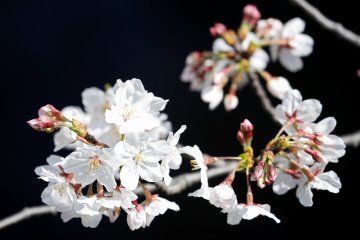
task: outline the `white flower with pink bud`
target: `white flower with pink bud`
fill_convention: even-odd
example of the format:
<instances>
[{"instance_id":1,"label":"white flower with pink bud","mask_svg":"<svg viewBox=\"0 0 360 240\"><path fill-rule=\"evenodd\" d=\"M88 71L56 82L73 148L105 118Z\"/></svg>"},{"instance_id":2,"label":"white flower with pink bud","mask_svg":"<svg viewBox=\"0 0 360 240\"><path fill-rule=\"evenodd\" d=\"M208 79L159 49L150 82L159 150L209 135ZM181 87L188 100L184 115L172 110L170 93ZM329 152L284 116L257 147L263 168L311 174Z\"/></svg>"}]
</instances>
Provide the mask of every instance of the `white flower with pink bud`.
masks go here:
<instances>
[{"instance_id":1,"label":"white flower with pink bud","mask_svg":"<svg viewBox=\"0 0 360 240\"><path fill-rule=\"evenodd\" d=\"M126 189L127 188L118 188L113 191L111 196L108 197L106 196L98 200L98 203L103 207L109 209L122 208L125 212L129 212L129 209L131 209L135 207L132 202L134 202L138 197L136 194L131 191Z\"/></svg>"}]
</instances>

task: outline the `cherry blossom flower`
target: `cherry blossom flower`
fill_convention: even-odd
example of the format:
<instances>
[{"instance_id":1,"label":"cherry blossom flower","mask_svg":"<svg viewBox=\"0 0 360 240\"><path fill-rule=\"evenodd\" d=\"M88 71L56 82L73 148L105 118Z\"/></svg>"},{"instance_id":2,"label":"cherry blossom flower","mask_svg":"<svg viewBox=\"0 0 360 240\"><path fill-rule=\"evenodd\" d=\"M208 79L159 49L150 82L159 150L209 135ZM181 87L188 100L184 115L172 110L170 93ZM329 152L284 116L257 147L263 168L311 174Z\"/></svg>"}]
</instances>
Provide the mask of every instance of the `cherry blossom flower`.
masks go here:
<instances>
[{"instance_id":1,"label":"cherry blossom flower","mask_svg":"<svg viewBox=\"0 0 360 240\"><path fill-rule=\"evenodd\" d=\"M116 187L116 183L114 177L115 173L118 169L120 165L120 159L116 157L114 151L111 149L102 149L98 147L89 147L76 150L66 157L66 161L64 164L64 171L67 173L72 173L75 181L85 186L92 183L96 180L101 184L105 186L108 191L112 191Z\"/></svg>"},{"instance_id":2,"label":"cherry blossom flower","mask_svg":"<svg viewBox=\"0 0 360 240\"><path fill-rule=\"evenodd\" d=\"M63 181L62 182L54 183L50 183L44 190L41 195L42 201L46 204L50 206L55 206L56 211L62 212L71 211L76 200L76 195L73 188L72 188L67 182Z\"/></svg>"},{"instance_id":3,"label":"cherry blossom flower","mask_svg":"<svg viewBox=\"0 0 360 240\"><path fill-rule=\"evenodd\" d=\"M146 218L146 213L142 205L135 203L135 208L132 208L128 213L127 217L127 221L129 228L133 231L140 228L141 227L145 228L147 223Z\"/></svg>"},{"instance_id":4,"label":"cherry blossom flower","mask_svg":"<svg viewBox=\"0 0 360 240\"><path fill-rule=\"evenodd\" d=\"M234 208L237 203L237 201L235 193L233 189L230 185L226 184L220 184L213 188L210 194L209 199L210 203L217 207L222 209L223 212L227 212L232 209Z\"/></svg>"},{"instance_id":5,"label":"cherry blossom flower","mask_svg":"<svg viewBox=\"0 0 360 240\"><path fill-rule=\"evenodd\" d=\"M159 161L169 154L170 150L170 147L167 141L159 140L152 141L147 133L141 132L135 132L126 134L125 140L118 143L114 148L117 154L120 158L122 162L121 163L120 177L121 183L124 187L130 190L134 190L138 186L138 182L140 177L145 180L151 182L157 182L162 180L163 176L161 172Z\"/></svg>"},{"instance_id":6,"label":"cherry blossom flower","mask_svg":"<svg viewBox=\"0 0 360 240\"><path fill-rule=\"evenodd\" d=\"M197 145L192 146L194 147L186 146L184 147L179 149L180 154L186 154L195 158L192 162L194 167L194 171L196 169L200 169L201 181L201 188L192 193L187 194L190 196L197 197L201 197L207 200L209 200L212 188L209 188L207 174L207 168L205 164L203 155L201 151Z\"/></svg>"},{"instance_id":7,"label":"cherry blossom flower","mask_svg":"<svg viewBox=\"0 0 360 240\"><path fill-rule=\"evenodd\" d=\"M180 167L182 160L180 153L176 146L178 144L180 137L181 134L186 130L186 126L182 125L180 129L174 134L170 131L167 141L170 147L170 153L162 159L161 166L161 171L164 177L164 181L166 185L169 185L172 179L169 175L171 169L177 170Z\"/></svg>"},{"instance_id":8,"label":"cherry blossom flower","mask_svg":"<svg viewBox=\"0 0 360 240\"><path fill-rule=\"evenodd\" d=\"M311 178L308 176L304 176L299 180L296 195L302 205L308 207L314 205L312 200L313 194L311 189L323 190L327 190L332 193L338 193L341 187L341 183L339 178L335 172L331 171L327 172L323 172L325 168L326 164L322 163L323 164L316 163L309 169L309 173L311 173Z\"/></svg>"},{"instance_id":9,"label":"cherry blossom flower","mask_svg":"<svg viewBox=\"0 0 360 240\"><path fill-rule=\"evenodd\" d=\"M112 123L118 125L120 134L125 134L130 132L150 130L155 127L159 126L162 123L158 117L160 111L164 109L167 101L160 98L156 97L151 93L145 91L140 79L127 80L124 84L121 80L117 80L117 84L113 89L117 89L115 93L115 105L111 105L111 108L106 110L105 115L105 119L108 123Z\"/></svg>"},{"instance_id":10,"label":"cherry blossom flower","mask_svg":"<svg viewBox=\"0 0 360 240\"><path fill-rule=\"evenodd\" d=\"M302 101L302 96L298 90L293 90L286 92L283 99L282 104L276 107L276 117L278 121L282 124L286 124L291 120L293 124L285 130L292 132L296 131L295 127L299 128L301 124L306 123L310 123L314 121L318 118L320 114L322 109L322 105L319 101L314 99L310 99Z\"/></svg>"},{"instance_id":11,"label":"cherry blossom flower","mask_svg":"<svg viewBox=\"0 0 360 240\"><path fill-rule=\"evenodd\" d=\"M73 218L81 218L81 221L84 227L87 227L96 228L99 224L102 218L102 214L100 211L101 206L97 201L96 196L91 197L87 198L87 197L82 196L77 199L77 200L74 205L74 207L72 211L64 212L62 212L61 217L65 223L66 222L67 222Z\"/></svg>"},{"instance_id":12,"label":"cherry blossom flower","mask_svg":"<svg viewBox=\"0 0 360 240\"><path fill-rule=\"evenodd\" d=\"M234 225L239 224L242 219L250 220L260 215L266 216L272 219L278 223L280 223L280 221L275 215L270 212L270 205L266 204L261 205L259 204L253 204L249 205L243 204L238 204L232 209L228 212L227 217L227 223L231 225Z\"/></svg>"},{"instance_id":13,"label":"cherry blossom flower","mask_svg":"<svg viewBox=\"0 0 360 240\"><path fill-rule=\"evenodd\" d=\"M150 226L151 223L156 216L164 214L168 209L170 209L174 211L179 211L180 209L178 205L176 203L168 201L168 200L157 196L156 194L152 199L150 203L146 204L144 210L145 208L146 216L146 226Z\"/></svg>"},{"instance_id":14,"label":"cherry blossom flower","mask_svg":"<svg viewBox=\"0 0 360 240\"><path fill-rule=\"evenodd\" d=\"M98 202L102 207L110 209L119 208L121 207L124 210L128 213L130 208L131 209L135 207L132 202L136 200L138 198L136 194L131 191L126 189L127 188L120 188L113 191L111 196L110 197L106 197L106 196L98 200Z\"/></svg>"},{"instance_id":15,"label":"cherry blossom flower","mask_svg":"<svg viewBox=\"0 0 360 240\"><path fill-rule=\"evenodd\" d=\"M313 47L314 42L312 38L306 34L302 34L305 28L305 22L299 18L295 18L288 21L284 26L281 32L279 38L287 40L287 46L276 46L278 45L271 46L272 50L271 52L274 60L279 59L280 63L289 71L294 72L301 70L303 67L303 62L301 57L305 57L311 54Z\"/></svg>"}]
</instances>

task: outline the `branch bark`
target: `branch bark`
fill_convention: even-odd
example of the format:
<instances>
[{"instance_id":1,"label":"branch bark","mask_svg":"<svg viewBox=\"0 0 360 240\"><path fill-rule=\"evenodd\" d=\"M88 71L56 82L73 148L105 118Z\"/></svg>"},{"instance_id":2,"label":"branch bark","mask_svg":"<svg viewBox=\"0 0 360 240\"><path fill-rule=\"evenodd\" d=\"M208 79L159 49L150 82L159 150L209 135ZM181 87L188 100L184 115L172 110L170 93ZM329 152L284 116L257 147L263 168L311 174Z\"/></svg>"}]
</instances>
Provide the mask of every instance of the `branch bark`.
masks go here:
<instances>
[{"instance_id":1,"label":"branch bark","mask_svg":"<svg viewBox=\"0 0 360 240\"><path fill-rule=\"evenodd\" d=\"M344 40L345 40L351 43L357 47L360 47L360 37L359 35L344 27L341 23L333 21L327 17L316 8L309 3L305 0L290 0L290 2L302 9L304 11L311 17L320 25L325 29L331 32L332 32Z\"/></svg>"},{"instance_id":2,"label":"branch bark","mask_svg":"<svg viewBox=\"0 0 360 240\"><path fill-rule=\"evenodd\" d=\"M250 77L252 81L251 81L254 88L257 94L260 99L263 106L266 111L272 116L273 120L277 122L275 115L275 109L272 104L263 87L260 82L258 75L254 73L250 73Z\"/></svg>"},{"instance_id":3,"label":"branch bark","mask_svg":"<svg viewBox=\"0 0 360 240\"><path fill-rule=\"evenodd\" d=\"M345 145L354 147L355 148L359 146L360 144L360 130L357 131L353 133L348 134L341 136L340 136L343 140L345 144Z\"/></svg>"}]
</instances>

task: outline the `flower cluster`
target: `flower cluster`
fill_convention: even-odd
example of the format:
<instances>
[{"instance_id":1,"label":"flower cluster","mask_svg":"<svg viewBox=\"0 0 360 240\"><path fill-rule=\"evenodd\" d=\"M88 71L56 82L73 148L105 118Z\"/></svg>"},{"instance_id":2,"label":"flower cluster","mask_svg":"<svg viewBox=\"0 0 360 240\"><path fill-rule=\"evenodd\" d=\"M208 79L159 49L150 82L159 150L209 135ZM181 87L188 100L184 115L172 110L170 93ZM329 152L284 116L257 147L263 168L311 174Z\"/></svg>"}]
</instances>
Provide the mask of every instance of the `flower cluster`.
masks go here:
<instances>
[{"instance_id":1,"label":"flower cluster","mask_svg":"<svg viewBox=\"0 0 360 240\"><path fill-rule=\"evenodd\" d=\"M136 78L125 82L118 80L112 88L108 87L106 91L95 88L86 89L82 94L85 111L78 107L67 107L60 111L51 105L46 105L39 110L39 118L28 121L29 125L39 131L51 132L60 129L54 136L55 151L65 148L72 149L71 153L64 158L53 154L47 159L48 165L40 166L35 169L36 174L43 180L49 183L41 195L42 201L50 206L54 206L61 214L62 219L66 222L73 218L81 218L82 224L87 227L96 227L101 220L103 215L108 216L111 222L115 222L122 209L127 215L127 222L131 230L149 226L154 217L165 213L168 209L179 211L178 205L156 195L152 195L142 182L145 181L158 183L162 181L167 185L171 183L170 169L178 169L182 161L177 145L181 135L187 127L183 126L175 133L169 132L169 124L161 113L168 101L155 96L145 90L141 81ZM139 197L134 192L139 185L145 196L145 201L139 202Z\"/></svg>"},{"instance_id":2,"label":"flower cluster","mask_svg":"<svg viewBox=\"0 0 360 240\"><path fill-rule=\"evenodd\" d=\"M280 20L272 18L260 20L261 15L257 8L253 5L247 5L243 10L243 18L240 26L236 32L219 23L214 24L210 29L210 33L215 39L212 46L212 51L196 52L190 53L186 60L186 66L183 71L181 77L182 81L191 83L190 89L194 91L201 91L201 97L204 102L209 103L209 107L212 111L224 100L225 110L230 111L236 108L239 102L236 93L240 89L247 83L252 74L258 74L265 80L268 91L276 98L282 99L287 91L292 89L287 79L279 76L272 76L269 72L265 71L270 58L264 48L268 46L272 61L279 61L286 69L292 72L299 71L304 66L301 57L307 56L312 52L313 46L313 39L309 36L302 33L305 27L304 21L299 18L294 18L283 24ZM225 87L228 92L224 95Z\"/></svg>"},{"instance_id":3,"label":"flower cluster","mask_svg":"<svg viewBox=\"0 0 360 240\"><path fill-rule=\"evenodd\" d=\"M205 157L197 146L191 147L184 147L178 150L182 153L192 156L195 168L201 170L201 188L188 196L201 197L207 200L213 205L222 209L222 212L227 214L227 222L232 225L239 224L242 219L250 220L260 215L268 216L279 224L280 220L270 212L270 206L266 204L255 204L250 181L256 181L258 187L263 188L268 185L272 185L274 192L278 194L283 194L293 188L297 187L296 195L303 206L312 206L312 200L313 194L311 189L326 190L337 194L342 186L338 177L334 171L323 172L329 162L337 162L345 153L345 146L341 138L330 134L335 127L336 123L335 119L331 117L326 118L317 123L313 122L319 117L322 107L318 100L312 99L302 101L302 97L298 90L292 90L285 94L282 104L276 107L277 118L282 125L282 127L277 134L266 146L258 156L254 156L252 144L254 126L248 120L244 120L240 125L237 135L237 139L243 147L243 153L238 156L231 157ZM236 164L233 171L227 176L223 182L214 187L209 187L207 176L207 167L211 164L220 160L235 160ZM245 172L247 187L246 203L238 203L236 194L232 186L235 176L238 172Z\"/></svg>"}]
</instances>

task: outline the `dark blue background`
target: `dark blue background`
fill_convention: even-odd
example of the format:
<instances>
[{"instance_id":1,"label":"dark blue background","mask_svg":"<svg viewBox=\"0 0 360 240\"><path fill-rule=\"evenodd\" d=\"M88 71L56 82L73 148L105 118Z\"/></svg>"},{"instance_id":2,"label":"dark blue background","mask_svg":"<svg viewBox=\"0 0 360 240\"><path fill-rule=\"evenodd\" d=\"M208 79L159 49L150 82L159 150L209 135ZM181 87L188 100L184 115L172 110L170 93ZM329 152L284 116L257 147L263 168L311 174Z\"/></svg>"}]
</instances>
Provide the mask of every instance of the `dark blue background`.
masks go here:
<instances>
[{"instance_id":1,"label":"dark blue background","mask_svg":"<svg viewBox=\"0 0 360 240\"><path fill-rule=\"evenodd\" d=\"M124 80L134 77L141 78L147 90L170 100L165 111L176 129L187 123L188 129L181 139L182 143L188 145L198 144L203 151L216 155L238 155L242 149L234 137L240 122L246 117L255 124L254 148L259 151L277 131L279 127L263 109L251 86L245 87L239 94L239 107L231 113L225 113L222 106L212 112L207 111L207 105L201 101L198 93L189 92L188 85L180 82L179 77L184 65L185 58L190 51L211 49L212 40L207 28L216 22L223 22L229 27L236 28L241 20L243 6L249 1L155 1L134 0L130 1L5 1L0 4L1 21L1 59L2 133L0 180L1 184L0 219L25 207L41 204L40 195L46 184L37 178L33 171L36 166L44 164L47 156L51 154L53 149L52 136L35 132L26 125L26 121L35 117L40 106L50 103L60 108L70 105L81 105L81 90L91 86L102 88L105 83L114 83L118 77ZM343 189L336 195L321 191L315 193L313 208L305 208L300 205L293 191L282 197L274 195L269 188L255 193L255 202L271 204L273 213L283 221L278 226L272 220L260 217L252 221L243 221L239 226L227 226L225 215L202 199L187 198L185 193L167 197L180 205L181 211L177 213L169 212L155 219L151 227L132 232L128 228L124 214L114 225L103 220L97 229L82 228L79 218L64 225L59 217L45 216L28 220L0 232L1 240L30 234L39 239L52 238L130 238L134 239L176 237L221 237L230 236L274 239L294 236L332 236L333 231L345 231L348 235L356 234L356 229L349 228L347 214L358 215L354 194L357 188L359 150L349 148L345 157L341 159L339 164L330 164L328 168L336 171L342 180ZM275 75L282 75L288 78L294 88L299 88L305 98L317 98L325 105L322 117L335 116L338 122L335 134L344 134L358 129L358 90L356 86L360 80L355 73L359 67L359 49L324 30L302 12L286 1L255 1L264 17L275 17L285 21L298 15L307 21L306 32L315 39L315 52L305 60L305 69L293 75L274 63L269 69ZM311 1L326 14L359 33L358 11L353 2ZM244 201L245 184L241 175L236 186L240 201ZM188 163L183 163L185 171L189 170ZM211 182L215 185L221 178Z\"/></svg>"}]
</instances>

